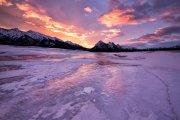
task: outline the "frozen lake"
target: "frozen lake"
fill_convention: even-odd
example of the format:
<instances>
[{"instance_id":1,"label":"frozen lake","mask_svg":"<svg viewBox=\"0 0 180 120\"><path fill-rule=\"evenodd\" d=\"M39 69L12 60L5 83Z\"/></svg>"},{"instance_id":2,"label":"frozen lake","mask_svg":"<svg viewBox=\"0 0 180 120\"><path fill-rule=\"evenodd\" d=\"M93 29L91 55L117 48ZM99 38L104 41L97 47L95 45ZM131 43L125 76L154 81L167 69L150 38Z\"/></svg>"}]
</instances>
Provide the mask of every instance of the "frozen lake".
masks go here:
<instances>
[{"instance_id":1,"label":"frozen lake","mask_svg":"<svg viewBox=\"0 0 180 120\"><path fill-rule=\"evenodd\" d=\"M180 120L180 51L158 52L105 53L96 53L49 48L4 46L0 45L0 120Z\"/></svg>"}]
</instances>

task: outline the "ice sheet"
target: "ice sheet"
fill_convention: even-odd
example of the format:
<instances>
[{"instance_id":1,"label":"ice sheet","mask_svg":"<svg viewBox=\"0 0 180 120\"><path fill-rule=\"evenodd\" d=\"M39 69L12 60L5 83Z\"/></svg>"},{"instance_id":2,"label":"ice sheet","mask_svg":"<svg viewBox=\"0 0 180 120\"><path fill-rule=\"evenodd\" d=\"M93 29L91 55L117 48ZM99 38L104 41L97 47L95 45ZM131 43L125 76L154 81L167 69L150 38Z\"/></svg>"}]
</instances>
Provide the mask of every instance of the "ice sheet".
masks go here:
<instances>
[{"instance_id":1,"label":"ice sheet","mask_svg":"<svg viewBox=\"0 0 180 120\"><path fill-rule=\"evenodd\" d=\"M15 118L18 120L80 120L121 120L176 120L180 119L180 63L180 51L143 52L113 53L94 53L82 51L76 51L60 49L52 49L36 47L19 47L0 45L0 69L2 69L0 73L0 119L5 120L14 120ZM13 70L8 67L21 66Z\"/></svg>"}]
</instances>

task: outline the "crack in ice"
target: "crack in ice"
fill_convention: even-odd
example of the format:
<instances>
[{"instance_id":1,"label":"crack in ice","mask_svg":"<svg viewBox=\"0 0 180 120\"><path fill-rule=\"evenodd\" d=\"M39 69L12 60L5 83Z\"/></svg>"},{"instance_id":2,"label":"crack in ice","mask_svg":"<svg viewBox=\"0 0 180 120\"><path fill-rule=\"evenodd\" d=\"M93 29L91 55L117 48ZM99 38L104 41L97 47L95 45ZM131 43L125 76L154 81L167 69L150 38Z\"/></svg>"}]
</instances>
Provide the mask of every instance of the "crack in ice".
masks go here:
<instances>
[{"instance_id":1,"label":"crack in ice","mask_svg":"<svg viewBox=\"0 0 180 120\"><path fill-rule=\"evenodd\" d=\"M171 107L171 111L175 118L172 119L174 120L178 120L178 117L174 108L173 104L171 100L169 87L167 83L161 78L157 75L149 71L143 67L144 70L149 73L156 77L165 87L166 88L167 100L169 104Z\"/></svg>"}]
</instances>

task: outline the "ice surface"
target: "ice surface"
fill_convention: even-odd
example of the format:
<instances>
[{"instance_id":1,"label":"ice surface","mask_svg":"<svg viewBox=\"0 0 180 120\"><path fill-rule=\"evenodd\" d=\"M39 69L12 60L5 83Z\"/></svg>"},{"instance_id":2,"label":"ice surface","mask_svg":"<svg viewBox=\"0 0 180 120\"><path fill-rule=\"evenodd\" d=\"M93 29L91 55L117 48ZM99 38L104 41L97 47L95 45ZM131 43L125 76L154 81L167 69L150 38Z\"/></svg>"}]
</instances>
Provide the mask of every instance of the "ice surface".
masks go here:
<instances>
[{"instance_id":1,"label":"ice surface","mask_svg":"<svg viewBox=\"0 0 180 120\"><path fill-rule=\"evenodd\" d=\"M108 120L104 113L97 109L96 107L93 103L89 102L88 102L81 108L81 112L80 112L71 120Z\"/></svg>"},{"instance_id":2,"label":"ice surface","mask_svg":"<svg viewBox=\"0 0 180 120\"><path fill-rule=\"evenodd\" d=\"M111 53L96 53L49 48L8 46L0 45L0 120L53 120L59 120L180 120L180 63L180 52L178 51L145 52ZM21 66L14 69L9 69L14 66Z\"/></svg>"}]
</instances>

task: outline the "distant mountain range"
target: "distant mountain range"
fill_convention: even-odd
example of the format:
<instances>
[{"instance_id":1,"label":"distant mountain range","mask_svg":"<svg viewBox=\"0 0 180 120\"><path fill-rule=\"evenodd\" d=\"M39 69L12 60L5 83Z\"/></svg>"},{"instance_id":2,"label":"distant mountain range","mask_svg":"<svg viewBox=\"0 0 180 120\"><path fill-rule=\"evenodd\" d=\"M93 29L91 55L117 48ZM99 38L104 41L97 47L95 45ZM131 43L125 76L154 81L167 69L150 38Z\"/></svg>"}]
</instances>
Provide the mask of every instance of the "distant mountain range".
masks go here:
<instances>
[{"instance_id":1,"label":"distant mountain range","mask_svg":"<svg viewBox=\"0 0 180 120\"><path fill-rule=\"evenodd\" d=\"M38 46L42 47L59 48L68 49L81 50L85 50L95 52L117 52L136 51L155 50L180 50L180 45L178 44L177 46L177 43L180 43L179 40L176 44L164 43L160 45L160 44L157 46L152 46L152 48L137 49L137 48L129 46L121 46L118 44L114 44L113 42L105 43L102 41L97 42L94 47L90 49L85 48L77 44L73 43L70 41L64 41L55 37L51 37L40 33L36 32L30 30L26 32L20 30L16 28L12 29L8 29L0 28L0 44L7 45L29 46Z\"/></svg>"},{"instance_id":2,"label":"distant mountain range","mask_svg":"<svg viewBox=\"0 0 180 120\"><path fill-rule=\"evenodd\" d=\"M51 37L37 32L31 31L32 30L25 32L20 30L16 28L12 29L8 29L0 28L0 44L11 45L28 46L36 46L47 47L56 48L73 49L80 49L82 50L87 49L77 44L73 43L69 41L64 41L59 39L55 37Z\"/></svg>"}]
</instances>

